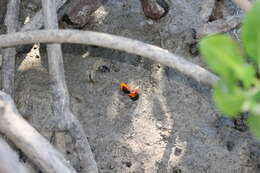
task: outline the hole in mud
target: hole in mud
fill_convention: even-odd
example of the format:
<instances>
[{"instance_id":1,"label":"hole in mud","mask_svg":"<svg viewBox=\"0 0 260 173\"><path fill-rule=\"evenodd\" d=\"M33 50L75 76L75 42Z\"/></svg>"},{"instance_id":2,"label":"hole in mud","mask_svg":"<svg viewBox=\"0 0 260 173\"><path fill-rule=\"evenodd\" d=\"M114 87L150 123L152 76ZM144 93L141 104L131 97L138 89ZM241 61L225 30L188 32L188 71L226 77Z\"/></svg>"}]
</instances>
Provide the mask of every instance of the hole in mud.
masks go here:
<instances>
[{"instance_id":1,"label":"hole in mud","mask_svg":"<svg viewBox=\"0 0 260 173\"><path fill-rule=\"evenodd\" d=\"M248 130L248 128L245 122L248 116L248 114L246 113L242 113L239 117L233 120L235 127L234 125L234 129L235 129L241 132L244 132Z\"/></svg>"},{"instance_id":2,"label":"hole in mud","mask_svg":"<svg viewBox=\"0 0 260 173\"><path fill-rule=\"evenodd\" d=\"M129 168L132 166L132 163L129 161L123 161L125 162L121 162Z\"/></svg>"},{"instance_id":3,"label":"hole in mud","mask_svg":"<svg viewBox=\"0 0 260 173\"><path fill-rule=\"evenodd\" d=\"M75 97L75 99L78 103L82 103L82 99L78 97Z\"/></svg>"},{"instance_id":4,"label":"hole in mud","mask_svg":"<svg viewBox=\"0 0 260 173\"><path fill-rule=\"evenodd\" d=\"M172 172L173 173L182 173L181 169L177 167L173 167Z\"/></svg>"},{"instance_id":5,"label":"hole in mud","mask_svg":"<svg viewBox=\"0 0 260 173\"><path fill-rule=\"evenodd\" d=\"M197 45L197 43L193 43L189 45L189 50L190 54L194 56L198 56L199 55L199 51Z\"/></svg>"},{"instance_id":6,"label":"hole in mud","mask_svg":"<svg viewBox=\"0 0 260 173\"><path fill-rule=\"evenodd\" d=\"M169 4L164 0L157 0L157 2L165 11L165 12L161 17L161 18L167 15L169 11Z\"/></svg>"},{"instance_id":7,"label":"hole in mud","mask_svg":"<svg viewBox=\"0 0 260 173\"><path fill-rule=\"evenodd\" d=\"M260 170L260 164L257 164L257 169Z\"/></svg>"},{"instance_id":8,"label":"hole in mud","mask_svg":"<svg viewBox=\"0 0 260 173\"><path fill-rule=\"evenodd\" d=\"M98 71L103 72L101 73L106 73L110 72L110 68L108 66L104 65L98 67Z\"/></svg>"},{"instance_id":9,"label":"hole in mud","mask_svg":"<svg viewBox=\"0 0 260 173\"><path fill-rule=\"evenodd\" d=\"M62 21L69 25L74 25L74 23L70 20L68 15L66 14L62 17Z\"/></svg>"},{"instance_id":10,"label":"hole in mud","mask_svg":"<svg viewBox=\"0 0 260 173\"><path fill-rule=\"evenodd\" d=\"M174 152L175 157L176 156L180 156L182 152L182 149L181 149L177 147L176 148Z\"/></svg>"},{"instance_id":11,"label":"hole in mud","mask_svg":"<svg viewBox=\"0 0 260 173\"><path fill-rule=\"evenodd\" d=\"M235 145L234 142L230 141L229 140L226 144L226 146L228 151L232 151L233 150Z\"/></svg>"}]
</instances>

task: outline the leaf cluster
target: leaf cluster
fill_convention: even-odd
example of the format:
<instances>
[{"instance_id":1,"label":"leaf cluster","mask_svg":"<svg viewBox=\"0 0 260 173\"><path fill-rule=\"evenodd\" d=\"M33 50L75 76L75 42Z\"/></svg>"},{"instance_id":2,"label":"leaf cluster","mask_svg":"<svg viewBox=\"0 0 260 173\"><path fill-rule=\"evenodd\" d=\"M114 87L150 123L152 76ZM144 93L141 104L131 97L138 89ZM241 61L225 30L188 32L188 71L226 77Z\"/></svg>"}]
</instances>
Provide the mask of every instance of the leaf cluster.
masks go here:
<instances>
[{"instance_id":1,"label":"leaf cluster","mask_svg":"<svg viewBox=\"0 0 260 173\"><path fill-rule=\"evenodd\" d=\"M213 98L217 108L230 118L234 118L241 112L249 112L247 123L254 135L260 140L260 78L259 80L260 72L260 1L257 0L250 11L246 14L241 26L241 38L242 42L240 44L233 40L230 36L224 35L215 35L203 38L199 44L201 53L204 61L212 71L219 75L220 79L214 88Z\"/></svg>"}]
</instances>

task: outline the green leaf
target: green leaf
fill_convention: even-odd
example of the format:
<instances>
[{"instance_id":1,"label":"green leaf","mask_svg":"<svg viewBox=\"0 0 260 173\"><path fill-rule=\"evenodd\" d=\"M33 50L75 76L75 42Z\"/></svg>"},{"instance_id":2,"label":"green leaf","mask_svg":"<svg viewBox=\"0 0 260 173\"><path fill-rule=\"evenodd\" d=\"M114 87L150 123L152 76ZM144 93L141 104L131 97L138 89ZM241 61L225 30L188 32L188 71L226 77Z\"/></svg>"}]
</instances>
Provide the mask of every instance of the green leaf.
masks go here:
<instances>
[{"instance_id":1,"label":"green leaf","mask_svg":"<svg viewBox=\"0 0 260 173\"><path fill-rule=\"evenodd\" d=\"M250 89L247 95L247 98L245 102L247 107L247 111L251 111L249 112L255 115L259 115L258 114L260 115L260 89L258 88L253 88L250 92Z\"/></svg>"},{"instance_id":2,"label":"green leaf","mask_svg":"<svg viewBox=\"0 0 260 173\"><path fill-rule=\"evenodd\" d=\"M258 90L259 91L255 93L252 97L252 99L253 99L255 103L260 103L260 91Z\"/></svg>"},{"instance_id":3,"label":"green leaf","mask_svg":"<svg viewBox=\"0 0 260 173\"><path fill-rule=\"evenodd\" d=\"M258 111L257 109L258 107L256 106L260 104L260 88L253 88L249 90L248 90L244 93L245 95L245 99L242 107L243 107L242 111L246 112L250 112L249 111L253 114L258 114L257 111Z\"/></svg>"},{"instance_id":4,"label":"green leaf","mask_svg":"<svg viewBox=\"0 0 260 173\"><path fill-rule=\"evenodd\" d=\"M229 85L232 82L236 82L237 80L241 80L245 88L250 88L252 81L255 77L255 71L253 66L246 63L240 48L237 43L234 42L230 37L223 35L216 35L214 36L210 36L205 38L200 41L200 49L202 56L203 54L203 59L213 71L220 75L220 77L226 81Z\"/></svg>"},{"instance_id":5,"label":"green leaf","mask_svg":"<svg viewBox=\"0 0 260 173\"><path fill-rule=\"evenodd\" d=\"M245 64L240 68L239 68L237 72L238 76L239 79L243 82L243 86L246 88L249 88L251 86L252 82L255 77L256 72L255 71L254 67L251 65Z\"/></svg>"},{"instance_id":6,"label":"green leaf","mask_svg":"<svg viewBox=\"0 0 260 173\"><path fill-rule=\"evenodd\" d=\"M250 130L256 137L260 142L260 115L258 115L250 114L247 120L247 125L249 126Z\"/></svg>"},{"instance_id":7,"label":"green leaf","mask_svg":"<svg viewBox=\"0 0 260 173\"><path fill-rule=\"evenodd\" d=\"M229 89L226 83L223 82L225 81L219 81L217 85L214 89L213 98L218 109L228 116L229 117L234 117L240 112L243 102L245 98L240 88L236 87Z\"/></svg>"},{"instance_id":8,"label":"green leaf","mask_svg":"<svg viewBox=\"0 0 260 173\"><path fill-rule=\"evenodd\" d=\"M209 68L220 75L224 77L227 75L229 76L232 71L235 72L240 68L240 65L244 63L244 60L239 47L230 37L223 35L213 35L215 36L210 36L202 39L200 42L200 51L203 57L203 60L208 64Z\"/></svg>"},{"instance_id":9,"label":"green leaf","mask_svg":"<svg viewBox=\"0 0 260 173\"><path fill-rule=\"evenodd\" d=\"M243 22L242 26L241 35L242 41L244 45L245 49L247 53L250 57L256 64L260 65L260 19L259 21L260 13L260 1L258 0L254 3L254 4L252 8L246 15Z\"/></svg>"}]
</instances>

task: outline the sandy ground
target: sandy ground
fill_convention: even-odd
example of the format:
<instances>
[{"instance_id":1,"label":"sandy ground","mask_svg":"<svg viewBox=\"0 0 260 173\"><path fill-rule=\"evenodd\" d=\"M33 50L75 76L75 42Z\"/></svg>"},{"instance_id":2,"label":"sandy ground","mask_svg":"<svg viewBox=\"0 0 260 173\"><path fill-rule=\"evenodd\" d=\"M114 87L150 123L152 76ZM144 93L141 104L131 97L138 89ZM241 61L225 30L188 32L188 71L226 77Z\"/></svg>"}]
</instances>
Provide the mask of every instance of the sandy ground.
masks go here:
<instances>
[{"instance_id":1,"label":"sandy ground","mask_svg":"<svg viewBox=\"0 0 260 173\"><path fill-rule=\"evenodd\" d=\"M63 45L66 79L70 94L71 108L84 127L101 173L199 173L203 172L212 173L255 173L260 172L260 154L259 145L239 120L232 121L223 117L216 110L211 100L211 89L180 73L144 58L109 49L76 45ZM146 20L142 12L139 0L109 0L107 4L101 7L93 16L93 21L83 29L99 31L120 35L144 41L167 49L174 53L185 56L191 61L203 65L199 57L191 54L190 49L195 42L193 29L199 27L203 22L199 14L201 5L207 0L169 0L170 10L168 14L159 21ZM49 90L49 80L46 53L42 45L40 50L36 49L33 53L27 54L21 53L17 55L16 96L15 101L20 112L36 128L51 141L51 134L47 128L48 120L52 115L52 99ZM118 86L119 82L126 82L132 87L139 87L140 97L138 101L133 101L119 91ZM70 137L65 133L64 141L66 145L61 150L75 167L80 170ZM30 2L33 6L28 7L28 1L23 1L25 12L21 16L21 21L26 18L26 14L31 14L39 8L37 0ZM237 12L231 3L227 0L224 14L229 15ZM22 157L24 162L30 162L27 158Z\"/></svg>"}]
</instances>

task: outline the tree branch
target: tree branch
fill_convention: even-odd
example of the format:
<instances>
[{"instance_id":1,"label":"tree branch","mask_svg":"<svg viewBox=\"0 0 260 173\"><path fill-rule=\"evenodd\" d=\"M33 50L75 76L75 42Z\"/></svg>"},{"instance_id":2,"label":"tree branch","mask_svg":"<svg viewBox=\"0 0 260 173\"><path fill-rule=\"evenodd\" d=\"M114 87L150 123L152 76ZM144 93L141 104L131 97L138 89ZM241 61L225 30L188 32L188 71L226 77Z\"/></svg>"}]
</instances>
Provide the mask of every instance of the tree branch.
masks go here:
<instances>
[{"instance_id":1,"label":"tree branch","mask_svg":"<svg viewBox=\"0 0 260 173\"><path fill-rule=\"evenodd\" d=\"M24 165L19 162L18 156L6 142L1 138L0 139L0 172L3 173L28 173L28 171L24 166Z\"/></svg>"},{"instance_id":2,"label":"tree branch","mask_svg":"<svg viewBox=\"0 0 260 173\"><path fill-rule=\"evenodd\" d=\"M226 32L230 30L239 26L241 22L241 17L239 16L231 16L224 19L219 19L209 23L207 23L200 27L196 30L196 36L197 38L201 38L205 36L221 33Z\"/></svg>"},{"instance_id":3,"label":"tree branch","mask_svg":"<svg viewBox=\"0 0 260 173\"><path fill-rule=\"evenodd\" d=\"M35 42L48 43L73 43L99 46L123 51L145 57L158 62L165 65L173 68L193 78L198 81L212 86L218 81L218 77L198 65L195 64L188 61L183 58L173 54L166 50L159 47L144 43L140 41L135 40L119 36L115 36L110 34L94 32L90 31L66 30L42 30L40 31L21 32L8 35L0 35L0 47L8 47L17 45L22 44L30 44Z\"/></svg>"},{"instance_id":4,"label":"tree branch","mask_svg":"<svg viewBox=\"0 0 260 173\"><path fill-rule=\"evenodd\" d=\"M85 172L92 173L98 173L97 165L95 161L89 144L83 128L77 119L72 113L69 107L70 107L69 95L65 80L64 68L63 61L62 53L60 44L48 44L47 47L49 70L51 77L53 81L52 90L51 90L54 98L54 102L53 106L54 114L59 120L57 123L64 121L66 125L67 129L63 129L70 131L71 137L75 140L76 144L76 148L80 161L81 166ZM50 29L58 29L58 22L56 10L54 5L53 0L42 0L42 4L44 15L44 24L45 28Z\"/></svg>"},{"instance_id":5,"label":"tree branch","mask_svg":"<svg viewBox=\"0 0 260 173\"><path fill-rule=\"evenodd\" d=\"M42 9L38 11L32 18L29 22L22 26L19 31L29 31L41 29L43 26L43 11ZM28 46L26 47L21 45L16 47L17 52L21 52L28 51L32 48ZM57 5L57 10L58 10L69 0L55 0L55 1Z\"/></svg>"},{"instance_id":6,"label":"tree branch","mask_svg":"<svg viewBox=\"0 0 260 173\"><path fill-rule=\"evenodd\" d=\"M2 87L3 91L9 94L13 97L14 97L14 83L15 67L15 63L16 49L14 48L7 48L3 50L2 69ZM20 7L20 0L9 0L7 7L7 12L5 17L5 21L4 21L7 28L7 33L11 33L16 32L16 31L18 27L19 9Z\"/></svg>"},{"instance_id":7,"label":"tree branch","mask_svg":"<svg viewBox=\"0 0 260 173\"><path fill-rule=\"evenodd\" d=\"M74 169L70 165L66 159L56 150L52 147L50 143L44 138L32 127L26 122L18 112L17 108L16 108L14 103L10 96L1 91L0 92L0 132L7 136L15 145L19 148L40 168L47 173L59 172L66 173L76 173Z\"/></svg>"},{"instance_id":8,"label":"tree branch","mask_svg":"<svg viewBox=\"0 0 260 173\"><path fill-rule=\"evenodd\" d=\"M25 31L34 30L41 29L43 26L43 10L41 10L43 9L39 10L27 24L23 25L23 27L19 30L21 31ZM66 0L55 0L56 5L56 9L58 10L68 1Z\"/></svg>"}]
</instances>

